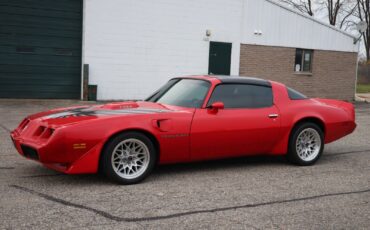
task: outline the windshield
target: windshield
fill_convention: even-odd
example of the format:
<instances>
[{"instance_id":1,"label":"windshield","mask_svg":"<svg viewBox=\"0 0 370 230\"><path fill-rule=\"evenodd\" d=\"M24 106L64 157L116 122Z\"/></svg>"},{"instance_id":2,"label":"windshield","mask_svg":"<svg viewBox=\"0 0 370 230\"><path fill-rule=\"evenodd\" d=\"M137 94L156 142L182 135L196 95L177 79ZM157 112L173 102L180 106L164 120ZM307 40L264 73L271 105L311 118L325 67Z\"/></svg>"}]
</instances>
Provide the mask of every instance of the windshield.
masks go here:
<instances>
[{"instance_id":1,"label":"windshield","mask_svg":"<svg viewBox=\"0 0 370 230\"><path fill-rule=\"evenodd\" d=\"M201 107L206 96L210 86L209 82L203 80L191 79L172 79L168 83L161 88L155 93L146 100L148 101L155 102L165 104L184 107L197 108Z\"/></svg>"}]
</instances>

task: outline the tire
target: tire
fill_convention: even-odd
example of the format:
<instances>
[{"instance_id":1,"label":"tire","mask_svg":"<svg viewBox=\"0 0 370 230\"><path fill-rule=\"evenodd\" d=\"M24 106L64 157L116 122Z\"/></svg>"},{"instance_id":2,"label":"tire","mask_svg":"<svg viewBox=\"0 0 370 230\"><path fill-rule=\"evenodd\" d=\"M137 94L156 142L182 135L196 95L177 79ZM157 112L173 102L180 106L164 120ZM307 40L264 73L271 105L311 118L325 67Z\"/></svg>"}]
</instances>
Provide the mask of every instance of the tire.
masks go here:
<instances>
[{"instance_id":1,"label":"tire","mask_svg":"<svg viewBox=\"0 0 370 230\"><path fill-rule=\"evenodd\" d=\"M150 174L154 167L157 160L157 153L153 142L144 134L137 132L128 132L119 134L108 142L102 153L101 162L101 168L103 173L109 178L117 183L126 185L130 184L134 184L142 181Z\"/></svg>"},{"instance_id":2,"label":"tire","mask_svg":"<svg viewBox=\"0 0 370 230\"><path fill-rule=\"evenodd\" d=\"M306 166L312 165L321 157L324 147L324 134L322 130L319 126L314 123L309 122L305 122L300 124L293 128L289 141L288 152L287 157L290 162L297 165Z\"/></svg>"}]
</instances>

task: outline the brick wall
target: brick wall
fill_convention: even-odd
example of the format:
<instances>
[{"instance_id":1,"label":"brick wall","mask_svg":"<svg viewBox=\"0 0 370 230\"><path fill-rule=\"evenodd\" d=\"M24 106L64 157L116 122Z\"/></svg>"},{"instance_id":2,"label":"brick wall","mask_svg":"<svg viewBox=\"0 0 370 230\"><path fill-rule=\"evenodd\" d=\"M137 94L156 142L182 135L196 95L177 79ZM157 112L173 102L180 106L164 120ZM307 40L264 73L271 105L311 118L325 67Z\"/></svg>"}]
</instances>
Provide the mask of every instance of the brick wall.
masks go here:
<instances>
[{"instance_id":1,"label":"brick wall","mask_svg":"<svg viewBox=\"0 0 370 230\"><path fill-rule=\"evenodd\" d=\"M354 96L357 57L357 53L318 50L314 50L312 68L312 75L296 74L294 72L295 48L278 47L268 46L250 45L242 44L240 52L240 76L252 76L281 82L305 94L310 97L317 97L353 100Z\"/></svg>"}]
</instances>

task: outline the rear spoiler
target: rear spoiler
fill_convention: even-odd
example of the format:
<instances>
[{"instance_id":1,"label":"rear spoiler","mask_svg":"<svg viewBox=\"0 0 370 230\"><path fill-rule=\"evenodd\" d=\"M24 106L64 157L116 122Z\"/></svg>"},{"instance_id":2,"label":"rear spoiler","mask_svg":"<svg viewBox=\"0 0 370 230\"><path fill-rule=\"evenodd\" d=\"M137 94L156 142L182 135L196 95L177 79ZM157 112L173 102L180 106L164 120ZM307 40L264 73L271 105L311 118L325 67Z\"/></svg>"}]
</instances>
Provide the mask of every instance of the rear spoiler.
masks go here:
<instances>
[{"instance_id":1,"label":"rear spoiler","mask_svg":"<svg viewBox=\"0 0 370 230\"><path fill-rule=\"evenodd\" d=\"M340 108L346 111L354 121L355 119L355 110L353 104L347 101L338 100L330 99L315 98L313 99L321 103L335 107Z\"/></svg>"}]
</instances>

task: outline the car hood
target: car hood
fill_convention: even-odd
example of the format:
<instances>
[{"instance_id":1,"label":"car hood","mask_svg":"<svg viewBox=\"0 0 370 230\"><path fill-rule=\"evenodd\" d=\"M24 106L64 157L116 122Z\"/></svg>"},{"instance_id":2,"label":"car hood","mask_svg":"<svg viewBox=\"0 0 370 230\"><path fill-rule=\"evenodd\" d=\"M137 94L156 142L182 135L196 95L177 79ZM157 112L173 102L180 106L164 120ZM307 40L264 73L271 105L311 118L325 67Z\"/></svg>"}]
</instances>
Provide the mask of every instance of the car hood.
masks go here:
<instances>
[{"instance_id":1,"label":"car hood","mask_svg":"<svg viewBox=\"0 0 370 230\"><path fill-rule=\"evenodd\" d=\"M73 124L74 123L97 119L104 119L112 117L121 116L134 116L149 115L169 113L180 112L191 112L195 109L191 109L180 107L174 106L164 105L157 103L141 101L134 102L130 101L128 102L118 102L101 105L85 106L81 106L62 108L47 111L35 114L28 117L27 119L32 120L38 120L42 123L46 124L49 126L54 127Z\"/></svg>"}]
</instances>

